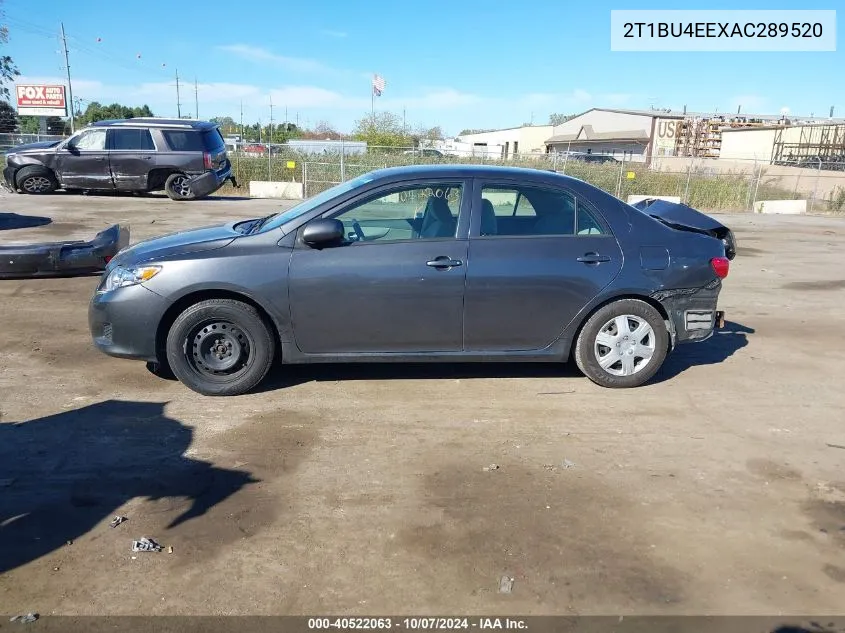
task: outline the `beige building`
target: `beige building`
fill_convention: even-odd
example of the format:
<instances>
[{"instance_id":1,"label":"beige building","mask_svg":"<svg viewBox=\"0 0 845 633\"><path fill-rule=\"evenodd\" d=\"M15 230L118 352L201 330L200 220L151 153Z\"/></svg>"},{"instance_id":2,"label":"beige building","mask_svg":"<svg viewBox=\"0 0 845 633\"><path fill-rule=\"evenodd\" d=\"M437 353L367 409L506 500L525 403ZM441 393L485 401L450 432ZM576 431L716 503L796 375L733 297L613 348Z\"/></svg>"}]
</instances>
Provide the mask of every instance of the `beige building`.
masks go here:
<instances>
[{"instance_id":1,"label":"beige building","mask_svg":"<svg viewBox=\"0 0 845 633\"><path fill-rule=\"evenodd\" d=\"M819 157L824 161L839 162L845 155L845 123L835 123L785 126L774 126L752 129L726 129L722 131L722 139L720 159L728 160L765 161L777 164L789 164Z\"/></svg>"},{"instance_id":2,"label":"beige building","mask_svg":"<svg viewBox=\"0 0 845 633\"><path fill-rule=\"evenodd\" d=\"M536 154L546 153L545 141L552 134L553 126L549 125L540 125L536 126L524 126L471 134L461 135L455 138L455 142L469 144L476 148L495 147L502 158L509 158L515 155Z\"/></svg>"},{"instance_id":3,"label":"beige building","mask_svg":"<svg viewBox=\"0 0 845 633\"><path fill-rule=\"evenodd\" d=\"M674 150L675 144L674 132L676 122L683 119L683 114L673 114L658 110L650 111L594 108L571 118L571 119L553 128L553 133L545 142L548 152L572 151L611 155L619 159L638 161L648 161L653 152L670 155Z\"/></svg>"}]
</instances>

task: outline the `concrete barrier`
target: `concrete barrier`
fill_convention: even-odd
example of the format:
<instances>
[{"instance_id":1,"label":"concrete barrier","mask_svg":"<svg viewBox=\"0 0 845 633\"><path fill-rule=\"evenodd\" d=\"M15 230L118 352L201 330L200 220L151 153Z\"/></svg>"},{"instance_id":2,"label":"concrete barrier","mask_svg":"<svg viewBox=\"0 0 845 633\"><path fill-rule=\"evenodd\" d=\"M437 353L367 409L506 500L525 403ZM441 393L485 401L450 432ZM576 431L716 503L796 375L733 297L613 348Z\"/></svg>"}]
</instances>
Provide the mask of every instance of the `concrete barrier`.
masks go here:
<instances>
[{"instance_id":1,"label":"concrete barrier","mask_svg":"<svg viewBox=\"0 0 845 633\"><path fill-rule=\"evenodd\" d=\"M807 205L807 200L767 200L765 201L757 201L754 206L754 213L773 214L802 214L806 213Z\"/></svg>"},{"instance_id":2,"label":"concrete barrier","mask_svg":"<svg viewBox=\"0 0 845 633\"><path fill-rule=\"evenodd\" d=\"M627 203L632 205L643 200L648 199L656 199L666 201L677 204L681 204L681 198L677 196L669 196L647 195L628 195Z\"/></svg>"},{"instance_id":3,"label":"concrete barrier","mask_svg":"<svg viewBox=\"0 0 845 633\"><path fill-rule=\"evenodd\" d=\"M304 195L303 185L300 183L292 182L249 181L249 194L251 198L269 198L292 199L303 199Z\"/></svg>"}]
</instances>

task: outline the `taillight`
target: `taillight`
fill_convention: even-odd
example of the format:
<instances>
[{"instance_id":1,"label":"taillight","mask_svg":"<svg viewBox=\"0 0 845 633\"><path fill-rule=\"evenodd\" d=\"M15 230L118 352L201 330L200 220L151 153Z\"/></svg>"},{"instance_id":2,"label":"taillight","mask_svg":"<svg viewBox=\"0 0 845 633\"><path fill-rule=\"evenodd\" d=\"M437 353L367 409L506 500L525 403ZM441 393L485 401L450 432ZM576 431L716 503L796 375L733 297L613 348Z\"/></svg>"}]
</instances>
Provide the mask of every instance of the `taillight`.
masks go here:
<instances>
[{"instance_id":1,"label":"taillight","mask_svg":"<svg viewBox=\"0 0 845 633\"><path fill-rule=\"evenodd\" d=\"M213 169L213 165L212 156L209 152L204 152L203 154L204 164L204 168L207 169Z\"/></svg>"},{"instance_id":2,"label":"taillight","mask_svg":"<svg viewBox=\"0 0 845 633\"><path fill-rule=\"evenodd\" d=\"M112 260L112 256L105 256L104 258L104 262L107 264Z\"/></svg>"},{"instance_id":3,"label":"taillight","mask_svg":"<svg viewBox=\"0 0 845 633\"><path fill-rule=\"evenodd\" d=\"M715 257L710 260L711 266L717 276L722 279L727 277L729 272L730 262L729 258L723 257Z\"/></svg>"}]
</instances>

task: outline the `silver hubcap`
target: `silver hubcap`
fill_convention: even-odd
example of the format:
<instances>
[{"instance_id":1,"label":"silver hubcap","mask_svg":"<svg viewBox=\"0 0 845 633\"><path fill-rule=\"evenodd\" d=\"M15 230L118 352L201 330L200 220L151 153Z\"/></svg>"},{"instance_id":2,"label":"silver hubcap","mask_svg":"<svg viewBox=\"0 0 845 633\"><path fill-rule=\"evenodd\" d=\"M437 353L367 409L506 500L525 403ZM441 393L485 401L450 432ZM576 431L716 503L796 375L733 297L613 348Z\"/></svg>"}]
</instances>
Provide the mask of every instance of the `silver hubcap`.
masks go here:
<instances>
[{"instance_id":1,"label":"silver hubcap","mask_svg":"<svg viewBox=\"0 0 845 633\"><path fill-rule=\"evenodd\" d=\"M637 373L649 364L655 350L655 337L653 329L643 318L632 315L621 315L607 322L600 330L595 340L594 349L596 358L600 366L607 372L616 376L629 376Z\"/></svg>"},{"instance_id":2,"label":"silver hubcap","mask_svg":"<svg viewBox=\"0 0 845 633\"><path fill-rule=\"evenodd\" d=\"M49 190L51 186L50 180L42 176L33 176L24 180L22 186L25 191L33 193L41 193Z\"/></svg>"},{"instance_id":3,"label":"silver hubcap","mask_svg":"<svg viewBox=\"0 0 845 633\"><path fill-rule=\"evenodd\" d=\"M173 180L172 184L172 188L174 192L183 197L188 197L191 195L191 191L187 177L178 177Z\"/></svg>"}]
</instances>

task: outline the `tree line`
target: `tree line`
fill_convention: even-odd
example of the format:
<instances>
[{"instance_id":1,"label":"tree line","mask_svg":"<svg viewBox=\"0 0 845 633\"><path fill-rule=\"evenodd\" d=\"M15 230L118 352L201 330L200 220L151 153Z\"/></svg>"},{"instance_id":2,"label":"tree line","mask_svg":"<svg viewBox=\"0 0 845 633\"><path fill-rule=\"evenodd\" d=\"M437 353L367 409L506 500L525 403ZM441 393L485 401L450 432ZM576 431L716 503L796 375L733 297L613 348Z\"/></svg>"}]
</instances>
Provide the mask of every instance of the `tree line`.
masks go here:
<instances>
[{"instance_id":1,"label":"tree line","mask_svg":"<svg viewBox=\"0 0 845 633\"><path fill-rule=\"evenodd\" d=\"M220 116L209 119L219 125L224 135L231 136L240 136L245 143L284 143L290 140L341 140L364 141L370 146L399 147L413 147L419 145L422 140L441 140L445 137L440 126L428 127L420 125L408 127L399 116L391 112L380 111L373 113L369 113L355 122L350 134L342 134L329 121L321 120L311 129L302 128L288 122L274 125L255 123L242 125L229 116Z\"/></svg>"}]
</instances>

